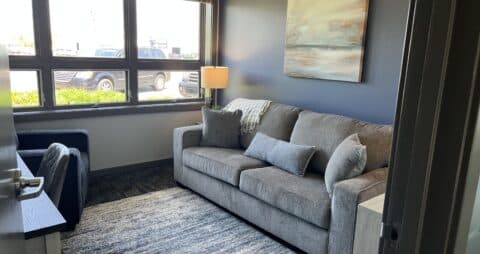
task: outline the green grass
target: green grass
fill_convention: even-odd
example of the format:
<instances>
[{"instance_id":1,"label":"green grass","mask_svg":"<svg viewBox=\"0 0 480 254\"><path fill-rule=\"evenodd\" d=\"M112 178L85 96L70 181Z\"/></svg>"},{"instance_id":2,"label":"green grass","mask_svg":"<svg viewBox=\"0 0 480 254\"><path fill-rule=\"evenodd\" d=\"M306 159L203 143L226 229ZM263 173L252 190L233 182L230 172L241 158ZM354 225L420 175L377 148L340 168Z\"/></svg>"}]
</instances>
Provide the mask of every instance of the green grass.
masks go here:
<instances>
[{"instance_id":1,"label":"green grass","mask_svg":"<svg viewBox=\"0 0 480 254\"><path fill-rule=\"evenodd\" d=\"M39 104L39 97L37 91L32 91L34 92L12 92L12 103L14 107L29 107L38 106Z\"/></svg>"},{"instance_id":2,"label":"green grass","mask_svg":"<svg viewBox=\"0 0 480 254\"><path fill-rule=\"evenodd\" d=\"M55 91L56 103L58 105L92 104L103 103L125 102L126 98L125 94L121 92L112 91L89 90L74 88L68 88L64 89L59 89ZM28 92L12 92L12 101L14 107L30 107L39 105L39 97L37 91L32 91Z\"/></svg>"},{"instance_id":3,"label":"green grass","mask_svg":"<svg viewBox=\"0 0 480 254\"><path fill-rule=\"evenodd\" d=\"M126 97L124 93L116 91L87 90L83 89L73 88L69 88L65 89L59 89L55 91L56 103L58 105L65 105L86 104L107 103L122 102L126 102Z\"/></svg>"}]
</instances>

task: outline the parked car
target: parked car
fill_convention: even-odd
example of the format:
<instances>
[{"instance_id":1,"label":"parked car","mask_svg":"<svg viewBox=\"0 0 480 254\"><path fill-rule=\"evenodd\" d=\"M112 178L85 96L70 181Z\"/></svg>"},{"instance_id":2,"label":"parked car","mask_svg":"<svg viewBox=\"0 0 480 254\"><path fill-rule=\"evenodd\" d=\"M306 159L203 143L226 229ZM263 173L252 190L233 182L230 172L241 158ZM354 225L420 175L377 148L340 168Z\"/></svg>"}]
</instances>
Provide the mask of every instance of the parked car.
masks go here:
<instances>
[{"instance_id":1,"label":"parked car","mask_svg":"<svg viewBox=\"0 0 480 254\"><path fill-rule=\"evenodd\" d=\"M59 87L75 87L93 90L105 90L109 91L126 89L126 76L124 71L117 71L103 70L101 71L59 71L55 72L55 84ZM154 88L156 90L163 90L166 84L170 79L170 73L162 71L139 71L138 75L138 90ZM161 49L155 48L139 48L139 58L146 58L150 59L155 58L160 58L165 56ZM95 50L95 56L100 57L124 57L124 51L122 50L107 48L103 48Z\"/></svg>"},{"instance_id":2,"label":"parked car","mask_svg":"<svg viewBox=\"0 0 480 254\"><path fill-rule=\"evenodd\" d=\"M122 54L123 50L121 50L113 48L99 48L101 49L96 49L95 53L95 57L99 57L116 58L120 58L124 57L124 53L123 55L118 55L121 54Z\"/></svg>"},{"instance_id":3,"label":"parked car","mask_svg":"<svg viewBox=\"0 0 480 254\"><path fill-rule=\"evenodd\" d=\"M189 72L184 75L182 80L179 84L179 91L182 96L188 98L192 98L199 97L199 76L198 72Z\"/></svg>"}]
</instances>

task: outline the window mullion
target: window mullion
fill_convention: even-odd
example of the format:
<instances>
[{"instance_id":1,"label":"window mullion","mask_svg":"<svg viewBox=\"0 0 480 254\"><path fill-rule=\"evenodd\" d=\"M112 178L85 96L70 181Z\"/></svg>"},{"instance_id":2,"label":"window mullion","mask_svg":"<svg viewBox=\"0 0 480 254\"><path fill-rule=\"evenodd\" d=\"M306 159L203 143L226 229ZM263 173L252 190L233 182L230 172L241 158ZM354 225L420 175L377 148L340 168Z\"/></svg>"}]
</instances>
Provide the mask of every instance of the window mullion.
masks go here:
<instances>
[{"instance_id":1,"label":"window mullion","mask_svg":"<svg viewBox=\"0 0 480 254\"><path fill-rule=\"evenodd\" d=\"M202 65L205 65L206 59L206 54L205 45L207 44L206 37L206 8L205 4L200 4L200 17L199 26L200 36L199 41L200 39L199 46L199 60Z\"/></svg>"},{"instance_id":2,"label":"window mullion","mask_svg":"<svg viewBox=\"0 0 480 254\"><path fill-rule=\"evenodd\" d=\"M137 37L136 14L136 0L124 0L125 39L125 43L126 59L128 63L129 68L128 75L128 83L129 87L128 91L129 102L134 105L138 104L138 78L137 80L138 71L137 58L138 60L137 43Z\"/></svg>"},{"instance_id":3,"label":"window mullion","mask_svg":"<svg viewBox=\"0 0 480 254\"><path fill-rule=\"evenodd\" d=\"M41 81L40 87L43 100L43 107L48 110L54 109L54 87L51 67L52 63L51 40L51 34L49 12L49 0L33 0L32 5L33 9L35 38L37 53L37 57L41 65L40 69L41 73L40 77Z\"/></svg>"}]
</instances>

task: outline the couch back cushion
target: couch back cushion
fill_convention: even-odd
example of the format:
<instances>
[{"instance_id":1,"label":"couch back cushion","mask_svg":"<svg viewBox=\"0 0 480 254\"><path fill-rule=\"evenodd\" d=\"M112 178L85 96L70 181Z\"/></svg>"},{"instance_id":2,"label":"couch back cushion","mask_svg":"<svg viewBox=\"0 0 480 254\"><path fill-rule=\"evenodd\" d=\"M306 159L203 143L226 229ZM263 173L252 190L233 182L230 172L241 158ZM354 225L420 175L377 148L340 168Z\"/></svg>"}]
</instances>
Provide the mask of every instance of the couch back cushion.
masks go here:
<instances>
[{"instance_id":1,"label":"couch back cushion","mask_svg":"<svg viewBox=\"0 0 480 254\"><path fill-rule=\"evenodd\" d=\"M306 111L301 112L293 130L291 137L291 142L295 144L316 146L316 151L310 163L309 168L311 171L324 174L327 163L338 145L347 137L355 133L358 133L361 143L367 147L367 161L365 171L367 171L387 166L390 154L393 127L388 125L381 125L373 124L342 116L329 114L318 113Z\"/></svg>"},{"instance_id":2,"label":"couch back cushion","mask_svg":"<svg viewBox=\"0 0 480 254\"><path fill-rule=\"evenodd\" d=\"M271 103L268 109L262 117L260 123L256 126L256 130L252 133L242 134L241 139L241 143L242 147L246 149L250 144L252 140L257 132L261 132L273 138L282 140L289 141L291 134L299 115L301 109L293 106L276 103Z\"/></svg>"}]
</instances>

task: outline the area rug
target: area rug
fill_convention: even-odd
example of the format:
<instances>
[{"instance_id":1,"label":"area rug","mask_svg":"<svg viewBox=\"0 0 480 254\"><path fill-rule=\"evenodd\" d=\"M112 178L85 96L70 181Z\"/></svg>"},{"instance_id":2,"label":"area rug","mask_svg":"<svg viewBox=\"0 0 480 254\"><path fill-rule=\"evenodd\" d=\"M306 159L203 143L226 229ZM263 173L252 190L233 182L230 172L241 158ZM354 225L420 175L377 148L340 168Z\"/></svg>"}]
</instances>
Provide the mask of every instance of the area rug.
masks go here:
<instances>
[{"instance_id":1,"label":"area rug","mask_svg":"<svg viewBox=\"0 0 480 254\"><path fill-rule=\"evenodd\" d=\"M225 211L199 196L186 189L177 187L88 207L84 210L81 221L74 231L62 234L63 252L67 253L293 253L290 249Z\"/></svg>"}]
</instances>

